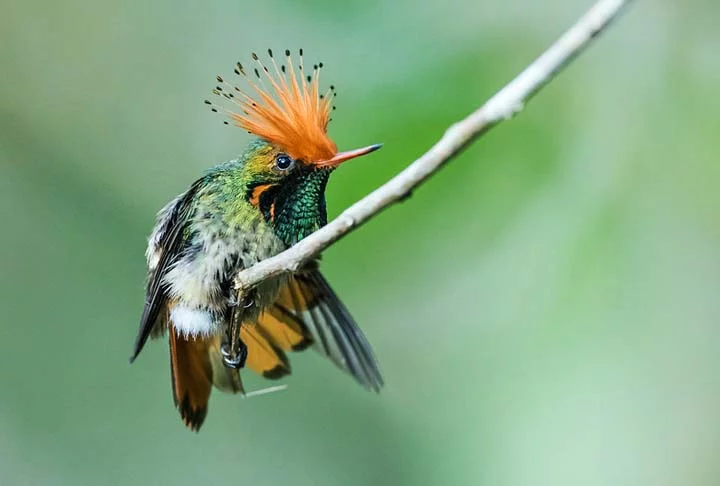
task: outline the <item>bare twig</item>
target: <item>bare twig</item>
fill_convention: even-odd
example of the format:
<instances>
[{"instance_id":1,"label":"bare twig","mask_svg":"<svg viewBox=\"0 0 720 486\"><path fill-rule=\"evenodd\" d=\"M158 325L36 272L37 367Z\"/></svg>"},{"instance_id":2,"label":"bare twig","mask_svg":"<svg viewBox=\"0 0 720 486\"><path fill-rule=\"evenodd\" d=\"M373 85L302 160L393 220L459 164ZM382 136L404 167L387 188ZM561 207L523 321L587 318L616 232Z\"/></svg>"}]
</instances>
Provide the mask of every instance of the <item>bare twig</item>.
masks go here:
<instances>
[{"instance_id":1,"label":"bare twig","mask_svg":"<svg viewBox=\"0 0 720 486\"><path fill-rule=\"evenodd\" d=\"M358 227L389 206L403 199L466 146L496 125L521 111L527 101L553 78L570 61L587 47L595 37L605 29L631 0L600 0L571 28L535 61L480 108L449 128L441 139L423 155L389 181L350 207L328 224L287 250L240 272L235 279L236 288L246 290L252 288L267 278L298 270L301 266L348 233Z\"/></svg>"}]
</instances>

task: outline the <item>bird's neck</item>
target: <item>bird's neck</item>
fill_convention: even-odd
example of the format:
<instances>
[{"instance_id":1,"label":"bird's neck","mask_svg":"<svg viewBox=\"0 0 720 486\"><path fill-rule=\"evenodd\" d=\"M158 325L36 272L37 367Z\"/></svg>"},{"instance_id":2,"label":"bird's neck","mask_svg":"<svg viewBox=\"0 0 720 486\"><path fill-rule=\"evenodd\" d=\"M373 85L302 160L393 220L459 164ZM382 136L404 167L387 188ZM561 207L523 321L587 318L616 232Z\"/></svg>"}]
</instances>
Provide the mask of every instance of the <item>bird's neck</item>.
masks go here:
<instances>
[{"instance_id":1,"label":"bird's neck","mask_svg":"<svg viewBox=\"0 0 720 486\"><path fill-rule=\"evenodd\" d=\"M295 178L264 193L260 201L259 207L267 223L271 224L275 233L287 246L291 246L326 224L327 220L327 213L324 193L329 176L329 171L313 171Z\"/></svg>"}]
</instances>

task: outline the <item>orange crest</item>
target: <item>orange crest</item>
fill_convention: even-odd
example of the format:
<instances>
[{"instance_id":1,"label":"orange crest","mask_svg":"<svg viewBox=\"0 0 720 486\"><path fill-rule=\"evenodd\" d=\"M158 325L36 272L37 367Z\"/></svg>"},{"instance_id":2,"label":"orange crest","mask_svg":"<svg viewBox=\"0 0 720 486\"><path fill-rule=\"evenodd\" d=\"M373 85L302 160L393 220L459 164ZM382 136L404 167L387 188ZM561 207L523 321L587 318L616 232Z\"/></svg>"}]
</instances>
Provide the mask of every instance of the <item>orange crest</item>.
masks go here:
<instances>
[{"instance_id":1,"label":"orange crest","mask_svg":"<svg viewBox=\"0 0 720 486\"><path fill-rule=\"evenodd\" d=\"M335 94L333 86L324 96L319 93L319 77L322 63L314 66L311 74L305 75L301 48L297 76L291 59L289 50L285 50L286 64L278 66L270 49L268 51L274 73L253 53L252 58L259 66L253 70L258 82L249 77L239 62L235 69L235 73L244 77L257 95L255 99L239 88L226 83L220 75L216 78L225 88L218 86L213 92L232 101L241 109L241 113L224 110L236 125L261 138L281 148L294 158L309 162L320 162L332 159L337 153L337 147L327 134L327 126L330 120L331 102ZM213 106L213 111L217 111L217 107L208 101L205 102Z\"/></svg>"}]
</instances>

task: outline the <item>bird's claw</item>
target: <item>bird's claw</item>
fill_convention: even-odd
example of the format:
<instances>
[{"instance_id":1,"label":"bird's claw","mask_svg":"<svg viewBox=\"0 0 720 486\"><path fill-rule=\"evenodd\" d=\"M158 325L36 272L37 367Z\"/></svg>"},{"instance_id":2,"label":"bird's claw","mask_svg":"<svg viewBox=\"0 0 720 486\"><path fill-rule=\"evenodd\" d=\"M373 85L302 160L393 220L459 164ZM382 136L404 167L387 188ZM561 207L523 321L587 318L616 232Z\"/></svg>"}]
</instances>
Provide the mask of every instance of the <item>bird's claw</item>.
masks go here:
<instances>
[{"instance_id":1,"label":"bird's claw","mask_svg":"<svg viewBox=\"0 0 720 486\"><path fill-rule=\"evenodd\" d=\"M236 354L235 355L227 344L221 345L221 353L223 357L223 362L226 367L233 369L240 369L244 367L247 359L248 351L247 346L241 341L239 341L239 346Z\"/></svg>"},{"instance_id":2,"label":"bird's claw","mask_svg":"<svg viewBox=\"0 0 720 486\"><path fill-rule=\"evenodd\" d=\"M237 297L239 296L235 293L230 293L227 299L227 306L231 308L237 307L242 303ZM254 300L251 293L246 299L243 299L243 308L247 309L255 305Z\"/></svg>"},{"instance_id":3,"label":"bird's claw","mask_svg":"<svg viewBox=\"0 0 720 486\"><path fill-rule=\"evenodd\" d=\"M230 295L227 300L227 306L231 308L237 307L239 304L239 303L234 294L230 294Z\"/></svg>"}]
</instances>

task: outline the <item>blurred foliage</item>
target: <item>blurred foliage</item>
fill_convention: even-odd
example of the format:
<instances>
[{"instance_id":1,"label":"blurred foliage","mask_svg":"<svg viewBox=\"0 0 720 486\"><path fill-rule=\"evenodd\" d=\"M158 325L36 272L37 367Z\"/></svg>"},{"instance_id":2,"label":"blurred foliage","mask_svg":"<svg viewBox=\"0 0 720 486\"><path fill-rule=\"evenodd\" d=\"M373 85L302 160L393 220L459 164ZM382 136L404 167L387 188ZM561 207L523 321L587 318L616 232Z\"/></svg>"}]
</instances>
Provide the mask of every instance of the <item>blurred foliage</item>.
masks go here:
<instances>
[{"instance_id":1,"label":"blurred foliage","mask_svg":"<svg viewBox=\"0 0 720 486\"><path fill-rule=\"evenodd\" d=\"M430 146L452 122L479 105L528 63L589 6L590 2L465 1L263 2L8 2L0 18L0 201L4 228L0 242L0 483L5 484L292 484L709 485L720 482L720 377L720 304L719 133L720 11L716 2L639 2L519 116L468 149L410 198L331 248L324 256L325 272L365 330L381 362L388 387L378 396L367 393L314 353L292 355L294 372L286 392L245 400L215 393L206 425L198 436L185 430L172 407L166 344L154 342L131 368L127 363L143 301L145 239L157 210L206 167L235 156L248 139L242 131L226 127L202 105L217 73L226 73L253 49L301 47L328 65L325 77L339 87L338 108L330 131L342 149L384 141L383 151L337 171L327 193L333 215L390 177ZM246 375L252 389L265 383Z\"/></svg>"}]
</instances>

